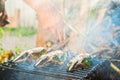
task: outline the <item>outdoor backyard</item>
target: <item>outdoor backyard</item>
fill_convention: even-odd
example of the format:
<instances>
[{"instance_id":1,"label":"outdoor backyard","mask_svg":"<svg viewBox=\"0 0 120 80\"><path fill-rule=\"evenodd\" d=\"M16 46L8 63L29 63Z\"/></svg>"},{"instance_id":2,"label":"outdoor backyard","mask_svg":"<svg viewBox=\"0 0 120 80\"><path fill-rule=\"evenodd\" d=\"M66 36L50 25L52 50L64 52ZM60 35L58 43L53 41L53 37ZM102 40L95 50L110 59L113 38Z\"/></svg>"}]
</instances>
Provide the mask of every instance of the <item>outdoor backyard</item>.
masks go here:
<instances>
[{"instance_id":1,"label":"outdoor backyard","mask_svg":"<svg viewBox=\"0 0 120 80\"><path fill-rule=\"evenodd\" d=\"M34 48L36 43L35 44L36 40L36 29L32 27L19 27L17 28L0 28L0 52L2 52L1 55L5 55L4 54L7 50L9 52L10 51L14 52L15 55L21 52L22 51L29 49Z\"/></svg>"},{"instance_id":2,"label":"outdoor backyard","mask_svg":"<svg viewBox=\"0 0 120 80\"><path fill-rule=\"evenodd\" d=\"M0 0L0 80L120 80L120 22L120 0Z\"/></svg>"}]
</instances>

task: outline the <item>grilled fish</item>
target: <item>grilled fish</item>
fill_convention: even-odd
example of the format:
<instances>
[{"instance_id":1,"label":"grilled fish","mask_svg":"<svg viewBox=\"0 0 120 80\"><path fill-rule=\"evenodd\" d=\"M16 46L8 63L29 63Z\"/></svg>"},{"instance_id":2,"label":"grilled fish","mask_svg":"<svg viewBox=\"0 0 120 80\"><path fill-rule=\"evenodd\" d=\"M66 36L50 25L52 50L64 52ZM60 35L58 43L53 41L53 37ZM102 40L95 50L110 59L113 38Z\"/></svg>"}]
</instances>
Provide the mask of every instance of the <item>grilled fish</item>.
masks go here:
<instances>
[{"instance_id":1,"label":"grilled fish","mask_svg":"<svg viewBox=\"0 0 120 80\"><path fill-rule=\"evenodd\" d=\"M42 55L47 53L47 49L43 47L37 47L39 48L35 48L28 50L25 51L20 53L20 55L19 55L12 61L17 62L25 61L31 58L35 60L36 60Z\"/></svg>"},{"instance_id":2,"label":"grilled fish","mask_svg":"<svg viewBox=\"0 0 120 80\"><path fill-rule=\"evenodd\" d=\"M57 51L53 51L44 55L41 56L37 62L36 61L35 67L40 67L45 66L51 63L57 64L61 64L63 61L62 57L64 53L62 52L64 51L59 50L55 50Z\"/></svg>"},{"instance_id":3,"label":"grilled fish","mask_svg":"<svg viewBox=\"0 0 120 80\"><path fill-rule=\"evenodd\" d=\"M90 66L91 62L91 57L87 55L87 56L84 57L80 55L77 55L77 56L70 60L70 61L67 65L67 72L71 72L81 69L88 68Z\"/></svg>"}]
</instances>

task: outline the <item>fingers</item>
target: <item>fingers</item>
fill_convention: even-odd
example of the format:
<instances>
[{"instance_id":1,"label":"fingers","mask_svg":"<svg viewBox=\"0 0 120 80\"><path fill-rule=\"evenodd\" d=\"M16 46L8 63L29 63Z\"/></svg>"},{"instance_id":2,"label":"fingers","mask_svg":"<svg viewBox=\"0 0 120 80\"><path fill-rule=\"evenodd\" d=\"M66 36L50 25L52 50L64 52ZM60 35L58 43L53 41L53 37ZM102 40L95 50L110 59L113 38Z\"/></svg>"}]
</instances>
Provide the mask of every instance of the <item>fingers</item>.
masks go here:
<instances>
[{"instance_id":1,"label":"fingers","mask_svg":"<svg viewBox=\"0 0 120 80\"><path fill-rule=\"evenodd\" d=\"M64 29L60 29L62 30L57 30L58 41L59 40L61 42L65 40L65 33Z\"/></svg>"}]
</instances>

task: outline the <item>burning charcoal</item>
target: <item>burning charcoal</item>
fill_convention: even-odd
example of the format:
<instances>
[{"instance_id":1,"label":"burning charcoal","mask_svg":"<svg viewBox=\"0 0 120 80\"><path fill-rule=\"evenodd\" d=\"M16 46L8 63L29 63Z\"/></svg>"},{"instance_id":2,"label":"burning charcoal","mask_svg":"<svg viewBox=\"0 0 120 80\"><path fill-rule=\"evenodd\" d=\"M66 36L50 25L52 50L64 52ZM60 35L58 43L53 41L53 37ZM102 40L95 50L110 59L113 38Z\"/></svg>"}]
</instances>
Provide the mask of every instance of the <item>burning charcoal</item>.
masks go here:
<instances>
[{"instance_id":1,"label":"burning charcoal","mask_svg":"<svg viewBox=\"0 0 120 80\"><path fill-rule=\"evenodd\" d=\"M88 56L83 57L80 55L76 56L75 58L71 59L69 63L67 65L67 70L68 72L72 72L77 70L86 68L90 67L91 63L91 58L92 57Z\"/></svg>"},{"instance_id":2,"label":"burning charcoal","mask_svg":"<svg viewBox=\"0 0 120 80\"><path fill-rule=\"evenodd\" d=\"M46 65L54 63L52 64L60 64L64 61L63 56L64 58L64 54L63 51L59 50L55 50L57 51L53 51L47 54L41 56L37 62L36 62L35 66L38 67L46 66Z\"/></svg>"}]
</instances>

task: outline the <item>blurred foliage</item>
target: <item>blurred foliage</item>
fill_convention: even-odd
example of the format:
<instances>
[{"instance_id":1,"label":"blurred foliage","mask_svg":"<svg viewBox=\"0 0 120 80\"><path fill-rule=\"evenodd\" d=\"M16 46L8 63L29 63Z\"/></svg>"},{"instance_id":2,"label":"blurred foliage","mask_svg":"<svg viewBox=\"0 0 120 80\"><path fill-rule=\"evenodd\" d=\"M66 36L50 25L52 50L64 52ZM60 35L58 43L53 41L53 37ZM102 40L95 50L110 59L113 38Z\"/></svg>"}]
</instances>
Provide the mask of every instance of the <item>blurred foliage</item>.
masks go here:
<instances>
[{"instance_id":1,"label":"blurred foliage","mask_svg":"<svg viewBox=\"0 0 120 80\"><path fill-rule=\"evenodd\" d=\"M2 46L2 43L0 43L0 52L1 54L4 50Z\"/></svg>"},{"instance_id":2,"label":"blurred foliage","mask_svg":"<svg viewBox=\"0 0 120 80\"><path fill-rule=\"evenodd\" d=\"M18 27L16 28L3 28L4 32L9 32L11 35L19 37L26 37L31 36L36 34L36 29L32 27Z\"/></svg>"},{"instance_id":3,"label":"blurred foliage","mask_svg":"<svg viewBox=\"0 0 120 80\"><path fill-rule=\"evenodd\" d=\"M92 59L90 55L89 57L83 58L85 59L81 62L83 63L88 67L90 67L92 62Z\"/></svg>"},{"instance_id":4,"label":"blurred foliage","mask_svg":"<svg viewBox=\"0 0 120 80\"><path fill-rule=\"evenodd\" d=\"M0 63L7 62L11 60L12 60L19 55L22 50L22 48L18 46L16 46L14 50L5 50L2 46L2 44L0 44Z\"/></svg>"},{"instance_id":5,"label":"blurred foliage","mask_svg":"<svg viewBox=\"0 0 120 80\"><path fill-rule=\"evenodd\" d=\"M19 47L21 46L16 46L14 50L14 58L18 56L18 54L22 53L20 52L23 51L23 48Z\"/></svg>"},{"instance_id":6,"label":"blurred foliage","mask_svg":"<svg viewBox=\"0 0 120 80\"><path fill-rule=\"evenodd\" d=\"M4 37L5 34L9 35L7 34L9 34L13 36L21 37L25 37L32 36L36 34L36 29L32 27L24 27L10 28L3 27L1 28L0 29L0 38ZM19 47L21 46L17 46L12 50L8 50L4 49L2 43L0 43L0 63L6 62L12 60L16 57L19 55L17 54L20 54L23 49L24 48Z\"/></svg>"},{"instance_id":7,"label":"blurred foliage","mask_svg":"<svg viewBox=\"0 0 120 80\"><path fill-rule=\"evenodd\" d=\"M0 37L1 39L4 35L4 31L3 28L0 28Z\"/></svg>"}]
</instances>

